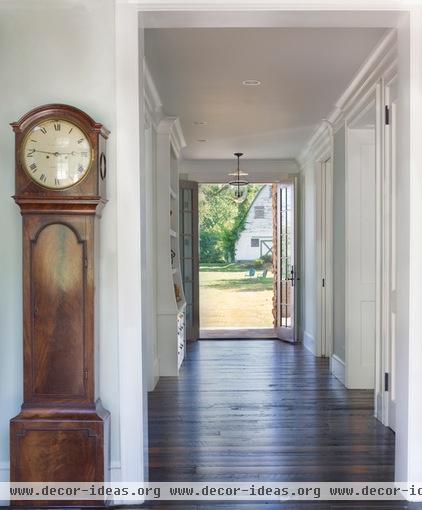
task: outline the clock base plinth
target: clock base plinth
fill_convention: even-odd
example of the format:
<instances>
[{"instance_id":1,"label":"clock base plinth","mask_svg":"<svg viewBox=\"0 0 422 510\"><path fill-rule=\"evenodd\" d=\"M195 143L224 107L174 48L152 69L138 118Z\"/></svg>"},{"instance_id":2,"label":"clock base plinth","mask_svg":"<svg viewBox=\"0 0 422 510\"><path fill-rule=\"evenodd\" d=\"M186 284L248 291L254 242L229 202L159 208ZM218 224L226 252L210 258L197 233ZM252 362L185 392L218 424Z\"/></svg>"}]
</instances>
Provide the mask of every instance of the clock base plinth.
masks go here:
<instances>
[{"instance_id":1,"label":"clock base plinth","mask_svg":"<svg viewBox=\"0 0 422 510\"><path fill-rule=\"evenodd\" d=\"M109 482L109 448L110 414L98 402L95 408L90 409L72 408L47 408L23 406L21 413L10 421L11 450L11 482ZM11 506L26 507L94 507L105 506L108 502L101 500L81 500L77 501L65 500L16 500L11 502Z\"/></svg>"}]
</instances>

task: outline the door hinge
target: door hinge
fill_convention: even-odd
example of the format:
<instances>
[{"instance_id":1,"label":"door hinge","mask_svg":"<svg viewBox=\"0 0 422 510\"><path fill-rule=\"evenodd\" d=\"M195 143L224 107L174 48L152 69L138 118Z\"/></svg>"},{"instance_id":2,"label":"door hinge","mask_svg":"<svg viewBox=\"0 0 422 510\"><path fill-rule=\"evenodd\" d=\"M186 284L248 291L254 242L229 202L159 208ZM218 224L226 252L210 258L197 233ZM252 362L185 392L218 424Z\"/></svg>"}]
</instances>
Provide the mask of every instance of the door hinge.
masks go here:
<instances>
[{"instance_id":1,"label":"door hinge","mask_svg":"<svg viewBox=\"0 0 422 510\"><path fill-rule=\"evenodd\" d=\"M390 110L388 105L385 105L385 125L390 125Z\"/></svg>"},{"instance_id":2,"label":"door hinge","mask_svg":"<svg viewBox=\"0 0 422 510\"><path fill-rule=\"evenodd\" d=\"M325 287L325 278L323 278L322 281L322 287Z\"/></svg>"},{"instance_id":3,"label":"door hinge","mask_svg":"<svg viewBox=\"0 0 422 510\"><path fill-rule=\"evenodd\" d=\"M389 390L389 373L386 372L384 375L384 391L388 392Z\"/></svg>"}]
</instances>

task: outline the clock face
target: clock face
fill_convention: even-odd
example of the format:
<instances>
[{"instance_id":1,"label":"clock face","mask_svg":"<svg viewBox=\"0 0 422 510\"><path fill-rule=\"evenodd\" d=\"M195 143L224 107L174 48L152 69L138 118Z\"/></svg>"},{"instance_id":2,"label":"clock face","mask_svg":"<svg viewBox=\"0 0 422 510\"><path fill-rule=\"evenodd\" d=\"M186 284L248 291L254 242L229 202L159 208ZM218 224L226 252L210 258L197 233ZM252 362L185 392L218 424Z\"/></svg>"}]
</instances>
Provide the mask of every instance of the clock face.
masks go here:
<instances>
[{"instance_id":1,"label":"clock face","mask_svg":"<svg viewBox=\"0 0 422 510\"><path fill-rule=\"evenodd\" d=\"M87 174L90 168L92 160L92 150L90 142L84 132L76 125L66 120L60 119L51 119L42 122L33 127L25 138L22 148L21 161L24 168L31 179L41 186L46 188L59 190L70 187L80 182Z\"/></svg>"}]
</instances>

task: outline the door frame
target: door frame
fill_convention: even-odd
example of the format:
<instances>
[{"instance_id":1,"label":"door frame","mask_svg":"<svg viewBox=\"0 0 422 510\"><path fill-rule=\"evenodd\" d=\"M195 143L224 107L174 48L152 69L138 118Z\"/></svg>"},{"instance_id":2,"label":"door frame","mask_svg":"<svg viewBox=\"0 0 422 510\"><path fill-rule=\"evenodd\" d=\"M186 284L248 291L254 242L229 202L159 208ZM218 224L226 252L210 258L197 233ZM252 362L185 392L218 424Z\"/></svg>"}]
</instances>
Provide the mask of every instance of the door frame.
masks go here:
<instances>
[{"instance_id":1,"label":"door frame","mask_svg":"<svg viewBox=\"0 0 422 510\"><path fill-rule=\"evenodd\" d=\"M317 352L318 356L331 358L333 351L333 218L332 214L333 208L333 153L331 140L330 146L318 160L316 170L316 241L317 251L316 255L317 281L316 291L317 295L316 305L317 309L317 331L318 335ZM331 163L327 172L327 162Z\"/></svg>"},{"instance_id":2,"label":"door frame","mask_svg":"<svg viewBox=\"0 0 422 510\"><path fill-rule=\"evenodd\" d=\"M382 284L380 289L382 302L380 332L380 369L377 375L378 381L378 391L376 395L376 404L377 416L385 426L390 426L394 431L396 420L395 414L396 406L395 400L396 386L395 359L396 355L395 346L396 278L396 194L397 190L396 179L397 162L395 161L397 141L397 109L392 107L390 89L393 85L398 86L398 77L395 68L383 77L382 98L382 104L389 107L389 118L387 124L385 108L383 109L381 122L383 127L381 135L383 144L382 156L383 160L381 180L382 194L380 234L382 245ZM388 374L388 382L384 374ZM397 103L397 90L395 99Z\"/></svg>"},{"instance_id":3,"label":"door frame","mask_svg":"<svg viewBox=\"0 0 422 510\"><path fill-rule=\"evenodd\" d=\"M200 337L200 300L199 277L200 266L199 259L199 216L198 203L199 183L195 181L191 181L179 178L179 193L186 188L192 190L192 299L192 326L191 330L186 325L186 341L197 341ZM181 266L183 262L181 249L179 247L179 256ZM179 230L181 243L183 238L182 228L181 224ZM183 201L181 201L181 212L184 213ZM184 269L181 268L181 274L184 275ZM184 284L184 279L182 275L182 284Z\"/></svg>"},{"instance_id":4,"label":"door frame","mask_svg":"<svg viewBox=\"0 0 422 510\"><path fill-rule=\"evenodd\" d=\"M375 135L376 201L376 293L375 347L374 386L374 415L386 426L390 425L389 420L389 394L386 390L385 374L392 374L391 357L394 356L391 343L393 333L390 318L391 310L395 305L395 296L390 293L391 273L392 268L390 258L391 242L396 242L391 237L392 204L391 199L391 177L387 151L389 150L385 111L386 101L386 86L398 78L395 63L386 70L382 78L370 88L366 92L357 106L345 118L346 154L346 203L348 194L347 165L347 143L349 125L365 113L370 103L375 99L376 118ZM346 250L346 329L345 333L346 351L346 366L347 359L348 331L347 322L351 304L348 299L348 295L350 282L349 277L350 261ZM346 213L345 237L347 246L348 233L347 210Z\"/></svg>"},{"instance_id":5,"label":"door frame","mask_svg":"<svg viewBox=\"0 0 422 510\"><path fill-rule=\"evenodd\" d=\"M351 277L350 273L351 265L348 243L350 237L348 216L349 208L347 204L350 191L348 184L348 144L349 132L351 124L360 118L375 103L375 211L376 230L375 235L376 241L375 252L375 348L374 373L374 415L383 422L384 365L381 354L385 351L385 339L383 335L383 309L388 305L390 296L383 292L383 231L386 227L382 212L387 200L383 197L384 187L384 173L385 167L382 155L383 145L383 127L384 119L383 114L384 110L383 105L383 80L381 79L368 89L357 106L345 118L346 174L346 183L345 187L346 205L345 239L346 239L345 282L345 298L346 302L345 319L345 355L346 375L349 368L348 352L351 347L351 339L348 324L349 318L352 314L352 303L350 299Z\"/></svg>"},{"instance_id":6,"label":"door frame","mask_svg":"<svg viewBox=\"0 0 422 510\"><path fill-rule=\"evenodd\" d=\"M342 26L389 26L398 29L400 67L402 77L399 88L399 100L403 101L399 123L398 155L403 164L400 174L404 180L397 199L398 218L402 220L410 219L410 226L399 236L403 249L398 261L398 282L398 298L404 298L404 304L400 305L401 323L396 327L402 338L400 349L397 353L397 365L401 372L398 391L399 417L395 480L419 480L420 466L417 461L421 448L411 443L418 435L416 424L420 422L422 404L418 395L410 391L416 383L415 374L422 361L422 354L417 341L421 337L422 324L419 319L422 297L418 291L422 286L422 269L418 263L422 250L421 223L416 219L421 217L422 205L418 195L421 182L422 147L419 142L422 120L420 114L421 101L419 92L422 82L422 72L418 63L422 52L421 9L417 5L404 7L400 0L357 5L354 1L334 0L329 4L316 0L295 6L287 0L252 1L234 0L230 8L238 26L242 26L241 16L250 20L257 13L256 21L263 20L259 10L290 11L281 24L286 27L303 26L339 26L339 11L353 11L341 18ZM208 12L225 14L228 8L224 1L198 2L194 0L174 1L170 6L167 0L117 0L116 5L116 82L117 140L114 158L120 171L115 176L118 201L116 224L119 234L117 254L119 271L117 295L119 322L118 341L119 363L119 387L117 436L120 440L120 455L113 468L113 480L143 480L148 468L146 431L147 423L146 392L139 367L143 363L141 348L143 340L139 322L141 269L138 258L140 240L138 233L141 219L139 213L129 229L127 222L127 211L129 206L135 211L139 208L138 177L141 166L137 164L142 145L143 105L139 98L143 85L144 75L139 66L139 57L143 52L142 13L149 11L160 11L168 15L177 14L168 21L177 25L180 11L189 10L196 18L197 26L208 26L213 18ZM272 22L272 17L264 16L267 23Z\"/></svg>"},{"instance_id":7,"label":"door frame","mask_svg":"<svg viewBox=\"0 0 422 510\"><path fill-rule=\"evenodd\" d=\"M315 217L314 221L316 250L315 259L316 283L314 292L316 328L316 338L314 355L331 358L333 351L333 318L334 314L333 303L333 219L332 215L333 201L333 170L334 160L333 141L334 131L332 123L325 119L325 125L321 138L316 146L312 155L315 175ZM325 181L328 185L323 192L323 184L322 173L324 164L330 159L331 163L330 174ZM323 209L327 210L325 232L321 224L321 215ZM325 297L323 293L323 278L325 282Z\"/></svg>"}]
</instances>

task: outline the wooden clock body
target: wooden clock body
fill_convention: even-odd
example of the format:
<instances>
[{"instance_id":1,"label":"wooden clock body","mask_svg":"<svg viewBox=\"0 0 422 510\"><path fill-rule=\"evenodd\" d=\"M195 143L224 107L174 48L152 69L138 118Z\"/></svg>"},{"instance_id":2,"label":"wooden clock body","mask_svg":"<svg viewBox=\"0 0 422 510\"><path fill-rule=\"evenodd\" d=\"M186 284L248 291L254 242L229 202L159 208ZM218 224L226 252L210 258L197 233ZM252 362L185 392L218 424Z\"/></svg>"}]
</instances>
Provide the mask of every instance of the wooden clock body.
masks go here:
<instances>
[{"instance_id":1,"label":"wooden clock body","mask_svg":"<svg viewBox=\"0 0 422 510\"><path fill-rule=\"evenodd\" d=\"M106 202L105 165L105 145L109 132L83 112L67 105L48 105L33 110L12 125L16 138L16 202L20 207L23 220L23 331L24 353L24 399L20 414L11 420L11 482L48 482L107 481L109 457L109 414L102 406L96 395L97 354L96 293L98 262L98 222L102 208ZM46 189L33 182L21 164L21 146L26 134L34 125L51 118L67 120L77 125L88 137L92 146L92 162L89 172L80 183L63 190Z\"/></svg>"}]
</instances>

